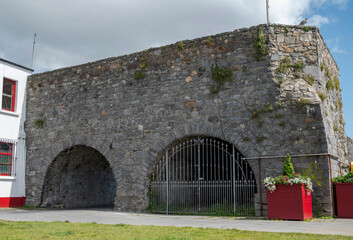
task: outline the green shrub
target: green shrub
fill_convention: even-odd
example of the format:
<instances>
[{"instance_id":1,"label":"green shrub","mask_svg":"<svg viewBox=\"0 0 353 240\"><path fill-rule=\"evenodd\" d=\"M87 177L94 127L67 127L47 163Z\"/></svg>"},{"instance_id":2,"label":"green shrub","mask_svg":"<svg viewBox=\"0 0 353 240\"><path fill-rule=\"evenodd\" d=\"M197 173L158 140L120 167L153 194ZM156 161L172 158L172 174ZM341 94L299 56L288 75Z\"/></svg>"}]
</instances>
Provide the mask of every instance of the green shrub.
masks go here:
<instances>
[{"instance_id":1,"label":"green shrub","mask_svg":"<svg viewBox=\"0 0 353 240\"><path fill-rule=\"evenodd\" d=\"M307 32L310 30L310 27L306 26L304 26L303 29L306 33Z\"/></svg>"},{"instance_id":2,"label":"green shrub","mask_svg":"<svg viewBox=\"0 0 353 240\"><path fill-rule=\"evenodd\" d=\"M334 82L330 79L329 79L326 84L326 87L328 91L330 91L334 89L335 87Z\"/></svg>"},{"instance_id":3,"label":"green shrub","mask_svg":"<svg viewBox=\"0 0 353 240\"><path fill-rule=\"evenodd\" d=\"M288 154L285 159L284 165L283 167L283 171L282 175L287 176L293 176L295 174L293 166L291 162L291 159L290 154Z\"/></svg>"},{"instance_id":4,"label":"green shrub","mask_svg":"<svg viewBox=\"0 0 353 240\"><path fill-rule=\"evenodd\" d=\"M230 69L222 67L219 67L217 64L216 67L211 69L211 73L212 79L216 82L221 85L222 84L227 81L231 81L232 79L233 73Z\"/></svg>"},{"instance_id":5,"label":"green shrub","mask_svg":"<svg viewBox=\"0 0 353 240\"><path fill-rule=\"evenodd\" d=\"M299 60L294 64L291 66L296 70L300 70L304 68L305 66L304 62L301 60Z\"/></svg>"},{"instance_id":6,"label":"green shrub","mask_svg":"<svg viewBox=\"0 0 353 240\"><path fill-rule=\"evenodd\" d=\"M274 108L269 102L266 102L266 104L264 104L262 111L263 112L271 112L275 109Z\"/></svg>"},{"instance_id":7,"label":"green shrub","mask_svg":"<svg viewBox=\"0 0 353 240\"><path fill-rule=\"evenodd\" d=\"M43 128L44 124L44 120L40 119L36 119L34 122L35 126L37 126L39 128Z\"/></svg>"},{"instance_id":8,"label":"green shrub","mask_svg":"<svg viewBox=\"0 0 353 240\"><path fill-rule=\"evenodd\" d=\"M335 75L333 78L334 86L336 90L340 90L340 84L339 80Z\"/></svg>"},{"instance_id":9,"label":"green shrub","mask_svg":"<svg viewBox=\"0 0 353 240\"><path fill-rule=\"evenodd\" d=\"M253 44L256 50L255 57L255 59L258 61L260 61L261 57L267 53L266 51L266 47L265 42L266 42L265 37L263 33L263 32L262 28L258 28L256 33L254 37Z\"/></svg>"},{"instance_id":10,"label":"green shrub","mask_svg":"<svg viewBox=\"0 0 353 240\"><path fill-rule=\"evenodd\" d=\"M179 41L177 44L178 49L179 51L184 50L185 47L183 41Z\"/></svg>"},{"instance_id":11,"label":"green shrub","mask_svg":"<svg viewBox=\"0 0 353 240\"><path fill-rule=\"evenodd\" d=\"M335 183L353 183L353 175L351 172L347 174L346 175L334 178L331 180Z\"/></svg>"}]
</instances>

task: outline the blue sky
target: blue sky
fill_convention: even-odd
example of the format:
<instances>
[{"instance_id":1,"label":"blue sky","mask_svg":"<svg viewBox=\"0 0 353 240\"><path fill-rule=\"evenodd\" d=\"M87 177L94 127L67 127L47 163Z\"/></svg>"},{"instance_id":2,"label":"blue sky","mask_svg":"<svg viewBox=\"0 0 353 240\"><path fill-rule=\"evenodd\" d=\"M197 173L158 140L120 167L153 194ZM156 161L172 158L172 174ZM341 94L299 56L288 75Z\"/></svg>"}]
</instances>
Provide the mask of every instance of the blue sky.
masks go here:
<instances>
[{"instance_id":1,"label":"blue sky","mask_svg":"<svg viewBox=\"0 0 353 240\"><path fill-rule=\"evenodd\" d=\"M329 24L324 24L320 27L320 31L326 42L340 69L340 79L342 91L343 107L346 125L345 124L346 134L353 139L353 83L352 79L353 75L353 43L352 45L353 37L353 5L352 1L347 1L346 5L341 7L325 6L317 9L316 12L322 16L326 16L329 20Z\"/></svg>"},{"instance_id":2,"label":"blue sky","mask_svg":"<svg viewBox=\"0 0 353 240\"><path fill-rule=\"evenodd\" d=\"M31 65L33 34L37 33L33 66L36 73L41 72L135 52L154 47L162 46L182 40L195 38L230 31L240 28L266 23L266 0L180 0L176 1L166 0L97 0L1 0L0 17L0 57L27 66ZM318 26L329 48L340 68L340 77L347 136L353 137L353 84L350 79L353 75L352 53L353 49L351 42L353 38L353 7L352 0L270 0L270 19L272 23L289 24L297 24L306 17L310 19L308 24Z\"/></svg>"}]
</instances>

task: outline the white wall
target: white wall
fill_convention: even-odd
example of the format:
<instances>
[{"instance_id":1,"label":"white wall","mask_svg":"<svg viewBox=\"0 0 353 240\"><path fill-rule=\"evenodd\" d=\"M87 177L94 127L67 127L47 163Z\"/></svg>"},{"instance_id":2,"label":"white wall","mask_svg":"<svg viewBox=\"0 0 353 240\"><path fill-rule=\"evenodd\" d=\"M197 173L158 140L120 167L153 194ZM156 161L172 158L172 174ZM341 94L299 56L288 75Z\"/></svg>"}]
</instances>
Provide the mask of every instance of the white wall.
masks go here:
<instances>
[{"instance_id":1,"label":"white wall","mask_svg":"<svg viewBox=\"0 0 353 240\"><path fill-rule=\"evenodd\" d=\"M0 60L0 133L0 139L8 139L16 141L15 163L13 164L15 176L0 176L0 198L5 197L21 197L25 196L25 156L26 152L25 145L25 135L24 130L25 112L26 108L25 103L25 99L27 76L31 74L31 71L20 68L11 64L5 63ZM2 97L3 79L5 78L16 81L16 96L15 111L12 112L1 109L2 103Z\"/></svg>"}]
</instances>

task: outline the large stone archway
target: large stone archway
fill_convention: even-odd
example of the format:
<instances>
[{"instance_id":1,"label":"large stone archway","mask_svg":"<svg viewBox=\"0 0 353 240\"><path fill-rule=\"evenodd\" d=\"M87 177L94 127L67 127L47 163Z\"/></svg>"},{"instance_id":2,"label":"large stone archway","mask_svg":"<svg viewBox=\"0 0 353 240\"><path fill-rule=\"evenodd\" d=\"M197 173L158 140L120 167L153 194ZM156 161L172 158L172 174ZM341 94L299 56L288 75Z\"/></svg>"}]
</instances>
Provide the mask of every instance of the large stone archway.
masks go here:
<instances>
[{"instance_id":1,"label":"large stone archway","mask_svg":"<svg viewBox=\"0 0 353 240\"><path fill-rule=\"evenodd\" d=\"M61 152L53 161L48 168L44 181L41 198L41 207L59 207L68 208L91 207L114 207L114 202L116 191L116 181L112 170L106 158L98 151L94 148L82 145L76 145Z\"/></svg>"}]
</instances>

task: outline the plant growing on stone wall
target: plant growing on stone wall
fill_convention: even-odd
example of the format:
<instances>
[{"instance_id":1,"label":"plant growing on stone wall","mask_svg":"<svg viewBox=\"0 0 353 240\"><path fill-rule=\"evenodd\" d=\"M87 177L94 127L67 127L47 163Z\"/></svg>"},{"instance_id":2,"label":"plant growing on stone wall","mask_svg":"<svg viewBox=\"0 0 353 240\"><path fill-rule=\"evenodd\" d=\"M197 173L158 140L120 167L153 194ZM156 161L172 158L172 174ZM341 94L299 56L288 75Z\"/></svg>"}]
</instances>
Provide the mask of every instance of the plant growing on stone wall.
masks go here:
<instances>
[{"instance_id":1,"label":"plant growing on stone wall","mask_svg":"<svg viewBox=\"0 0 353 240\"><path fill-rule=\"evenodd\" d=\"M269 102L266 102L263 107L262 109L262 113L263 111L264 113L267 112L271 112L275 109L274 108Z\"/></svg>"},{"instance_id":2,"label":"plant growing on stone wall","mask_svg":"<svg viewBox=\"0 0 353 240\"><path fill-rule=\"evenodd\" d=\"M301 60L299 60L293 64L292 67L296 70L300 70L304 68L305 66L304 62Z\"/></svg>"},{"instance_id":3,"label":"plant growing on stone wall","mask_svg":"<svg viewBox=\"0 0 353 240\"><path fill-rule=\"evenodd\" d=\"M335 133L336 132L338 131L338 125L337 127L336 123L333 123L333 127Z\"/></svg>"},{"instance_id":4,"label":"plant growing on stone wall","mask_svg":"<svg viewBox=\"0 0 353 240\"><path fill-rule=\"evenodd\" d=\"M343 105L342 101L340 98L336 103L336 109L342 109Z\"/></svg>"},{"instance_id":5,"label":"plant growing on stone wall","mask_svg":"<svg viewBox=\"0 0 353 240\"><path fill-rule=\"evenodd\" d=\"M284 103L283 102L279 100L278 103L278 107L280 108L284 107Z\"/></svg>"},{"instance_id":6,"label":"plant growing on stone wall","mask_svg":"<svg viewBox=\"0 0 353 240\"><path fill-rule=\"evenodd\" d=\"M341 114L339 118L339 122L341 125L345 125L345 123L342 115Z\"/></svg>"},{"instance_id":7,"label":"plant growing on stone wall","mask_svg":"<svg viewBox=\"0 0 353 240\"><path fill-rule=\"evenodd\" d=\"M216 82L217 85L215 86L211 86L209 90L210 90L211 93L216 94L218 93L221 87L225 82L230 81L231 81L233 76L233 72L229 69L228 68L220 67L217 64L216 67L215 67L211 69L211 76L213 81Z\"/></svg>"},{"instance_id":8,"label":"plant growing on stone wall","mask_svg":"<svg viewBox=\"0 0 353 240\"><path fill-rule=\"evenodd\" d=\"M206 44L208 47L212 46L213 42L211 36L209 36L206 41Z\"/></svg>"},{"instance_id":9,"label":"plant growing on stone wall","mask_svg":"<svg viewBox=\"0 0 353 240\"><path fill-rule=\"evenodd\" d=\"M36 119L34 122L34 125L38 127L39 128L43 128L44 124L44 120L40 119Z\"/></svg>"},{"instance_id":10,"label":"plant growing on stone wall","mask_svg":"<svg viewBox=\"0 0 353 240\"><path fill-rule=\"evenodd\" d=\"M145 77L145 74L140 70L138 70L134 72L134 78L135 80L139 80Z\"/></svg>"},{"instance_id":11,"label":"plant growing on stone wall","mask_svg":"<svg viewBox=\"0 0 353 240\"><path fill-rule=\"evenodd\" d=\"M143 69L147 68L147 64L144 62L140 64L140 68Z\"/></svg>"},{"instance_id":12,"label":"plant growing on stone wall","mask_svg":"<svg viewBox=\"0 0 353 240\"><path fill-rule=\"evenodd\" d=\"M320 168L317 163L313 162L311 162L308 167L307 169L303 169L301 175L308 177L313 181L315 182L320 186L322 185L322 181L324 181L323 172Z\"/></svg>"},{"instance_id":13,"label":"plant growing on stone wall","mask_svg":"<svg viewBox=\"0 0 353 240\"><path fill-rule=\"evenodd\" d=\"M340 90L340 84L339 80L335 75L333 78L334 86L336 90Z\"/></svg>"},{"instance_id":14,"label":"plant growing on stone wall","mask_svg":"<svg viewBox=\"0 0 353 240\"><path fill-rule=\"evenodd\" d=\"M302 99L299 100L298 105L300 107L304 107L304 106L312 104L311 100L302 98Z\"/></svg>"},{"instance_id":15,"label":"plant growing on stone wall","mask_svg":"<svg viewBox=\"0 0 353 240\"><path fill-rule=\"evenodd\" d=\"M306 82L311 86L312 86L315 80L315 77L312 75L308 74L304 74L304 76L303 77Z\"/></svg>"},{"instance_id":16,"label":"plant growing on stone wall","mask_svg":"<svg viewBox=\"0 0 353 240\"><path fill-rule=\"evenodd\" d=\"M306 33L307 32L310 30L310 27L306 26L304 26L303 29Z\"/></svg>"},{"instance_id":17,"label":"plant growing on stone wall","mask_svg":"<svg viewBox=\"0 0 353 240\"><path fill-rule=\"evenodd\" d=\"M179 51L184 50L185 47L183 41L179 41L177 44L178 49Z\"/></svg>"},{"instance_id":18,"label":"plant growing on stone wall","mask_svg":"<svg viewBox=\"0 0 353 240\"><path fill-rule=\"evenodd\" d=\"M289 30L286 26L285 28L285 32L288 33L289 31Z\"/></svg>"},{"instance_id":19,"label":"plant growing on stone wall","mask_svg":"<svg viewBox=\"0 0 353 240\"><path fill-rule=\"evenodd\" d=\"M275 77L278 82L278 87L281 88L283 84L284 80L283 77L277 77L279 76Z\"/></svg>"},{"instance_id":20,"label":"plant growing on stone wall","mask_svg":"<svg viewBox=\"0 0 353 240\"><path fill-rule=\"evenodd\" d=\"M320 92L318 92L318 95L322 102L324 102L324 101L327 97L324 93Z\"/></svg>"},{"instance_id":21,"label":"plant growing on stone wall","mask_svg":"<svg viewBox=\"0 0 353 240\"><path fill-rule=\"evenodd\" d=\"M331 76L331 72L330 72L328 67L325 65L325 76L328 78L332 77Z\"/></svg>"},{"instance_id":22,"label":"plant growing on stone wall","mask_svg":"<svg viewBox=\"0 0 353 240\"><path fill-rule=\"evenodd\" d=\"M320 70L323 71L324 71L326 67L324 63L320 63Z\"/></svg>"},{"instance_id":23,"label":"plant growing on stone wall","mask_svg":"<svg viewBox=\"0 0 353 240\"><path fill-rule=\"evenodd\" d=\"M266 137L262 136L257 136L256 139L257 142L260 143L266 139Z\"/></svg>"},{"instance_id":24,"label":"plant growing on stone wall","mask_svg":"<svg viewBox=\"0 0 353 240\"><path fill-rule=\"evenodd\" d=\"M286 56L280 63L279 67L276 70L277 73L281 74L285 74L287 73L290 66L290 60L288 56Z\"/></svg>"},{"instance_id":25,"label":"plant growing on stone wall","mask_svg":"<svg viewBox=\"0 0 353 240\"><path fill-rule=\"evenodd\" d=\"M335 87L334 82L330 79L329 79L326 84L326 87L328 91L330 91L334 89Z\"/></svg>"},{"instance_id":26,"label":"plant growing on stone wall","mask_svg":"<svg viewBox=\"0 0 353 240\"><path fill-rule=\"evenodd\" d=\"M254 37L253 43L253 47L254 45L256 51L255 55L255 59L258 61L260 61L262 56L266 55L267 54L266 47L266 41L265 37L263 33L263 29L262 28L258 28Z\"/></svg>"}]
</instances>

